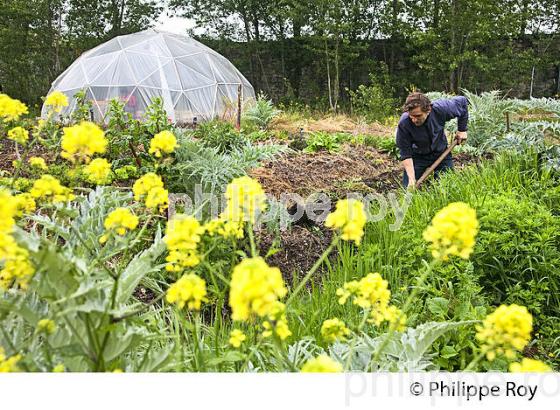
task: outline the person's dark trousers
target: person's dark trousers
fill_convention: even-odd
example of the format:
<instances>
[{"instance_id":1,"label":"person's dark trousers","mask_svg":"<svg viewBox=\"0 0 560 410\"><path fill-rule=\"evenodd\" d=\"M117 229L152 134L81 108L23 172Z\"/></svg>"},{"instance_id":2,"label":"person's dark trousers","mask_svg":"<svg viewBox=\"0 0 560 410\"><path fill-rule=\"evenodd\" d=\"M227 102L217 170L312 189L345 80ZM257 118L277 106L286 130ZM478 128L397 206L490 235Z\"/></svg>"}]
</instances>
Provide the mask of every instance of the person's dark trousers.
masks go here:
<instances>
[{"instance_id":1,"label":"person's dark trousers","mask_svg":"<svg viewBox=\"0 0 560 410\"><path fill-rule=\"evenodd\" d=\"M416 181L420 178L426 169L432 165L435 161L441 154L441 153L434 153L425 155L421 155L413 156L413 163L415 174ZM450 152L436 168L434 172L434 178L438 178L441 173L447 170L453 169L453 162L451 153ZM408 185L408 176L404 170L403 181L403 186L406 188Z\"/></svg>"}]
</instances>

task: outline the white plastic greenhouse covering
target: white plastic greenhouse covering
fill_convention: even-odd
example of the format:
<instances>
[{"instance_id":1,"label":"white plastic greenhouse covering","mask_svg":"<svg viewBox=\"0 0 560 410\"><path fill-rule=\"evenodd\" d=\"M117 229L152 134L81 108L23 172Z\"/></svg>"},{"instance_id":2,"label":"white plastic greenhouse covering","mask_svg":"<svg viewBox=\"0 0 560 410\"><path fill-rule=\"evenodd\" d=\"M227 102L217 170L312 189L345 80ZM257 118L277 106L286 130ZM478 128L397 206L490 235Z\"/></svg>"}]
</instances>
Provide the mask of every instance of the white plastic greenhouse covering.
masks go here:
<instances>
[{"instance_id":1,"label":"white plastic greenhouse covering","mask_svg":"<svg viewBox=\"0 0 560 410\"><path fill-rule=\"evenodd\" d=\"M92 101L93 109L93 119L99 122L106 121L105 114L108 108L110 100L116 98L125 103L125 111L130 112L134 118L141 118L146 108L154 97L162 97L165 109L170 120L177 123L191 123L195 117L199 120L207 120L219 116L233 115L237 110L238 86L242 85L242 97L245 104L255 98L254 89L242 74L226 58L204 45L189 37L150 29L142 32L117 37L84 53L55 80L49 92L60 91L68 96L70 104L61 114L70 114L76 107L75 94L82 89L86 89L86 98ZM42 117L48 114L43 106Z\"/></svg>"}]
</instances>

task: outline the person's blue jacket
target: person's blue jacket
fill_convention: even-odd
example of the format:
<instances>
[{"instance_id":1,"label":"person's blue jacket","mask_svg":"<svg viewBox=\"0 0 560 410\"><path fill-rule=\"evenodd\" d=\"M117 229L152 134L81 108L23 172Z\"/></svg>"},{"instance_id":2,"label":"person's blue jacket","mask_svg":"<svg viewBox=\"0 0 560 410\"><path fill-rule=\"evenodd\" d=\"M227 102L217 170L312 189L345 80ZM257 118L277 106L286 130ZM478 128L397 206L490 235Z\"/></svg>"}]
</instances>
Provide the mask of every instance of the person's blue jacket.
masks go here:
<instances>
[{"instance_id":1,"label":"person's blue jacket","mask_svg":"<svg viewBox=\"0 0 560 410\"><path fill-rule=\"evenodd\" d=\"M411 121L407 112L403 113L399 121L396 136L396 144L400 151L400 161L422 155L437 154L442 152L446 149L448 144L444 131L444 127L446 122L454 118L458 118L458 131L467 131L468 115L468 101L466 97L460 96L449 99L442 99L433 101L431 111L423 125L418 127Z\"/></svg>"}]
</instances>

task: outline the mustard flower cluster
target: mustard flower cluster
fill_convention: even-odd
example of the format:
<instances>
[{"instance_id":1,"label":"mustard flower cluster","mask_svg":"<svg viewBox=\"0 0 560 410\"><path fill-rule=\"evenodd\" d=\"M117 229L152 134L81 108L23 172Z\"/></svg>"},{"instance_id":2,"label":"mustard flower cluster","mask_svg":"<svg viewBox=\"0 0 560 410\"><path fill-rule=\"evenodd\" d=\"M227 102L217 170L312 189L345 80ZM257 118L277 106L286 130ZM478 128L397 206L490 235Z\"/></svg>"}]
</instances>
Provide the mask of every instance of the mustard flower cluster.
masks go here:
<instances>
[{"instance_id":1,"label":"mustard flower cluster","mask_svg":"<svg viewBox=\"0 0 560 410\"><path fill-rule=\"evenodd\" d=\"M10 98L8 95L0 93L0 120L4 122L12 121L16 121L23 115L28 114L28 107L19 100Z\"/></svg>"},{"instance_id":2,"label":"mustard flower cluster","mask_svg":"<svg viewBox=\"0 0 560 410\"><path fill-rule=\"evenodd\" d=\"M69 104L67 96L63 93L59 91L54 91L45 98L44 105L48 107L53 111L59 114L65 106L66 108Z\"/></svg>"},{"instance_id":3,"label":"mustard flower cluster","mask_svg":"<svg viewBox=\"0 0 560 410\"><path fill-rule=\"evenodd\" d=\"M176 215L168 224L166 230L166 234L164 238L169 254L166 259L167 263L166 268L168 271L179 272L187 268L195 266L201 262L197 250L198 243L201 241L201 235L205 232L197 219L192 216L180 215Z\"/></svg>"},{"instance_id":4,"label":"mustard flower cluster","mask_svg":"<svg viewBox=\"0 0 560 410\"><path fill-rule=\"evenodd\" d=\"M8 139L12 140L21 145L25 145L29 139L29 132L24 128L20 126L18 126L13 128L8 131Z\"/></svg>"},{"instance_id":5,"label":"mustard flower cluster","mask_svg":"<svg viewBox=\"0 0 560 410\"><path fill-rule=\"evenodd\" d=\"M336 293L339 297L339 304L345 304L349 298L352 298L352 303L361 307L362 309L369 310L370 314L368 321L379 327L383 322L388 322L394 326L399 331L403 331L406 321L406 316L397 308L389 304L391 293L388 287L388 282L382 278L379 273L371 273L357 282L356 280L345 283L343 287L338 289Z\"/></svg>"},{"instance_id":6,"label":"mustard flower cluster","mask_svg":"<svg viewBox=\"0 0 560 410\"><path fill-rule=\"evenodd\" d=\"M186 304L189 310L200 310L201 303L209 301L206 297L207 294L205 281L195 274L185 274L176 282L169 287L166 293L166 299L168 303L175 303L182 309Z\"/></svg>"},{"instance_id":7,"label":"mustard flower cluster","mask_svg":"<svg viewBox=\"0 0 560 410\"><path fill-rule=\"evenodd\" d=\"M516 355L516 351L522 351L529 342L531 338L532 326L532 316L528 311L526 307L513 304L511 305L501 305L492 313L487 316L481 325L477 326L476 339L482 343L482 348L485 353L488 360L493 361L497 355L504 355L509 359L513 359Z\"/></svg>"},{"instance_id":8,"label":"mustard flower cluster","mask_svg":"<svg viewBox=\"0 0 560 410\"><path fill-rule=\"evenodd\" d=\"M241 321L249 320L252 316L264 317L275 314L278 308L277 301L285 296L287 292L280 270L275 267L269 267L262 257L246 258L234 267L231 279L229 298L229 303L232 309L232 320Z\"/></svg>"},{"instance_id":9,"label":"mustard flower cluster","mask_svg":"<svg viewBox=\"0 0 560 410\"><path fill-rule=\"evenodd\" d=\"M238 329L235 329L230 332L229 344L235 348L239 348L244 341L245 341L247 337L246 336L242 331Z\"/></svg>"},{"instance_id":10,"label":"mustard flower cluster","mask_svg":"<svg viewBox=\"0 0 560 410\"><path fill-rule=\"evenodd\" d=\"M35 270L29 259L29 252L18 245L12 235L15 224L15 218L20 211L19 207L18 200L5 189L0 189L0 264L2 267L0 271L0 289L7 289L15 283L23 289L26 289L35 271Z\"/></svg>"},{"instance_id":11,"label":"mustard flower cluster","mask_svg":"<svg viewBox=\"0 0 560 410\"><path fill-rule=\"evenodd\" d=\"M160 176L154 173L150 172L136 180L133 186L134 199L138 201L143 200L147 209L159 210L160 213L168 207L168 191L164 187L163 181Z\"/></svg>"},{"instance_id":12,"label":"mustard flower cluster","mask_svg":"<svg viewBox=\"0 0 560 410\"><path fill-rule=\"evenodd\" d=\"M6 356L4 349L0 345L0 373L6 373L15 372L19 371L17 364L21 359L21 355L17 355L9 357Z\"/></svg>"},{"instance_id":13,"label":"mustard flower cluster","mask_svg":"<svg viewBox=\"0 0 560 410\"><path fill-rule=\"evenodd\" d=\"M271 307L270 311L267 315L267 320L263 321L263 328L264 330L262 334L263 337L270 337L274 335L278 336L282 340L286 339L293 334L292 333L289 328L285 312L286 309L285 304L279 301L274 301Z\"/></svg>"},{"instance_id":14,"label":"mustard flower cluster","mask_svg":"<svg viewBox=\"0 0 560 410\"><path fill-rule=\"evenodd\" d=\"M127 232L135 229L138 225L139 221L138 217L131 212L130 209L121 207L114 210L107 216L104 222L104 226L107 232L99 239L100 243L104 243L108 240L111 233L115 233L120 236L124 236Z\"/></svg>"},{"instance_id":15,"label":"mustard flower cluster","mask_svg":"<svg viewBox=\"0 0 560 410\"><path fill-rule=\"evenodd\" d=\"M325 221L325 226L337 230L341 232L341 239L348 241L354 241L358 245L360 244L364 233L364 227L367 219L363 204L361 201L354 199L345 199L337 202L335 211L329 214Z\"/></svg>"},{"instance_id":16,"label":"mustard flower cluster","mask_svg":"<svg viewBox=\"0 0 560 410\"><path fill-rule=\"evenodd\" d=\"M338 373L343 371L342 365L338 362L334 360L327 355L323 354L315 358L310 359L302 366L301 372L308 373Z\"/></svg>"},{"instance_id":17,"label":"mustard flower cluster","mask_svg":"<svg viewBox=\"0 0 560 410\"><path fill-rule=\"evenodd\" d=\"M509 371L515 373L537 372L539 373L548 372L552 371L551 367L539 360L532 359L528 358L523 358L521 362L517 362L509 364Z\"/></svg>"},{"instance_id":18,"label":"mustard flower cluster","mask_svg":"<svg viewBox=\"0 0 560 410\"><path fill-rule=\"evenodd\" d=\"M479 224L476 215L476 211L466 204L461 202L456 202L448 205L436 213L431 223L425 230L423 234L424 239L430 243L430 249L433 257L438 260L447 261L450 256L457 256L464 259L468 259L473 251L475 243L475 238L479 228Z\"/></svg>"},{"instance_id":19,"label":"mustard flower cluster","mask_svg":"<svg viewBox=\"0 0 560 410\"><path fill-rule=\"evenodd\" d=\"M98 185L102 185L111 183L111 163L103 158L96 158L83 168L83 172L86 177L88 182Z\"/></svg>"},{"instance_id":20,"label":"mustard flower cluster","mask_svg":"<svg viewBox=\"0 0 560 410\"><path fill-rule=\"evenodd\" d=\"M151 139L150 144L149 153L154 155L157 158L161 158L163 154L172 154L177 146L177 142L176 138L173 133L167 130L165 130L159 133L158 133Z\"/></svg>"},{"instance_id":21,"label":"mustard flower cluster","mask_svg":"<svg viewBox=\"0 0 560 410\"><path fill-rule=\"evenodd\" d=\"M61 143L62 151L60 156L73 162L75 161L88 163L93 155L98 154L103 154L106 150L108 142L102 129L92 122L84 121L79 124L74 126L64 128Z\"/></svg>"},{"instance_id":22,"label":"mustard flower cluster","mask_svg":"<svg viewBox=\"0 0 560 410\"><path fill-rule=\"evenodd\" d=\"M337 318L333 318L324 321L321 328L321 335L324 340L328 343L332 343L338 340L344 341L349 334L350 334L350 330L348 329L343 321Z\"/></svg>"},{"instance_id":23,"label":"mustard flower cluster","mask_svg":"<svg viewBox=\"0 0 560 410\"><path fill-rule=\"evenodd\" d=\"M30 157L28 161L32 168L33 167L42 170L46 170L49 168L48 167L45 161L42 157Z\"/></svg>"},{"instance_id":24,"label":"mustard flower cluster","mask_svg":"<svg viewBox=\"0 0 560 410\"><path fill-rule=\"evenodd\" d=\"M54 204L71 201L76 198L75 197L70 189L61 185L59 181L54 177L48 174L41 177L41 178L35 181L30 191L31 196L37 199L41 199Z\"/></svg>"}]
</instances>

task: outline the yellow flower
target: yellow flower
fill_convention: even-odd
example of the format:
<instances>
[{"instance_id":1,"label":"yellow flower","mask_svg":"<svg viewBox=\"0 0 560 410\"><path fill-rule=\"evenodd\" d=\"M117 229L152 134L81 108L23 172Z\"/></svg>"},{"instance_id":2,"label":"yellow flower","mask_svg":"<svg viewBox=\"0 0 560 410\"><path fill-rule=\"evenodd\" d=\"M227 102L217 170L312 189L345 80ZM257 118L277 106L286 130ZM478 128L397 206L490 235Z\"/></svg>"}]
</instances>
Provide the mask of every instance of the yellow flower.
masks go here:
<instances>
[{"instance_id":1,"label":"yellow flower","mask_svg":"<svg viewBox=\"0 0 560 410\"><path fill-rule=\"evenodd\" d=\"M21 355L17 355L9 357L6 357L4 349L0 345L0 373L4 373L15 372L19 371L17 364L21 359Z\"/></svg>"},{"instance_id":2,"label":"yellow flower","mask_svg":"<svg viewBox=\"0 0 560 410\"><path fill-rule=\"evenodd\" d=\"M158 158L162 157L162 152L168 154L173 152L177 145L177 141L175 137L171 131L165 130L155 135L150 142L150 146L149 153L154 155Z\"/></svg>"},{"instance_id":3,"label":"yellow flower","mask_svg":"<svg viewBox=\"0 0 560 410\"><path fill-rule=\"evenodd\" d=\"M486 353L487 360L493 361L497 355L505 355L509 360L515 357L515 351L522 351L530 340L532 329L532 317L525 306L511 305L502 305L486 317L481 326L477 326L477 332L476 337L482 344L482 348Z\"/></svg>"},{"instance_id":4,"label":"yellow flower","mask_svg":"<svg viewBox=\"0 0 560 410\"><path fill-rule=\"evenodd\" d=\"M235 348L239 348L244 341L246 340L246 336L242 331L238 329L235 329L230 332L230 335L229 344Z\"/></svg>"},{"instance_id":5,"label":"yellow flower","mask_svg":"<svg viewBox=\"0 0 560 410\"><path fill-rule=\"evenodd\" d=\"M138 217L131 212L128 208L117 208L109 214L106 218L104 222L104 227L108 232L101 237L100 242L105 243L109 236L109 232L115 232L119 235L122 236L126 234L127 230L134 230L138 225L139 221Z\"/></svg>"},{"instance_id":6,"label":"yellow flower","mask_svg":"<svg viewBox=\"0 0 560 410\"><path fill-rule=\"evenodd\" d=\"M225 209L221 217L225 220L237 222L246 221L251 221L251 223L255 223L258 214L266 209L266 195L259 182L247 176L243 176L232 180L230 184L226 187L225 197L227 201Z\"/></svg>"},{"instance_id":7,"label":"yellow flower","mask_svg":"<svg viewBox=\"0 0 560 410\"><path fill-rule=\"evenodd\" d=\"M370 316L367 322L374 323L377 327L386 321L393 325L396 330L403 331L406 323L406 316L395 306L389 305L391 293L388 287L388 282L382 278L379 273L370 273L359 281L355 280L344 284L343 288L339 288L336 293L339 297L339 304L345 304L350 297L352 297L352 303L370 311Z\"/></svg>"},{"instance_id":8,"label":"yellow flower","mask_svg":"<svg viewBox=\"0 0 560 410\"><path fill-rule=\"evenodd\" d=\"M38 199L44 199L54 203L67 202L75 199L71 189L63 186L60 183L55 177L47 174L42 176L41 178L35 181L30 191L31 196Z\"/></svg>"},{"instance_id":9,"label":"yellow flower","mask_svg":"<svg viewBox=\"0 0 560 410\"><path fill-rule=\"evenodd\" d=\"M546 372L550 372L552 371L551 367L541 361L528 358L523 358L521 363L511 363L509 367L509 371L517 373L524 372L537 372L541 373Z\"/></svg>"},{"instance_id":10,"label":"yellow flower","mask_svg":"<svg viewBox=\"0 0 560 410\"><path fill-rule=\"evenodd\" d=\"M476 215L476 211L466 204L461 202L455 202L438 211L432 220L431 225L426 228L423 234L424 239L430 243L430 249L433 257L446 262L452 255L460 257L464 259L468 259L473 251L475 243L475 237L479 228L479 224Z\"/></svg>"},{"instance_id":11,"label":"yellow flower","mask_svg":"<svg viewBox=\"0 0 560 410\"><path fill-rule=\"evenodd\" d=\"M180 215L176 215L168 224L166 230L166 234L164 238L169 254L165 261L169 262L165 268L169 271L181 272L184 268L195 266L200 262L197 252L197 248L204 230L197 219L192 216Z\"/></svg>"},{"instance_id":12,"label":"yellow flower","mask_svg":"<svg viewBox=\"0 0 560 410\"><path fill-rule=\"evenodd\" d=\"M133 191L135 200L138 201L151 190L155 188L163 188L164 186L163 182L160 176L154 173L150 172L136 180L133 186Z\"/></svg>"},{"instance_id":13,"label":"yellow flower","mask_svg":"<svg viewBox=\"0 0 560 410\"><path fill-rule=\"evenodd\" d=\"M181 309L187 304L188 309L195 310L200 310L201 302L207 302L206 294L207 294L205 281L195 274L185 274L176 282L169 287L166 293L166 299L168 303L176 303Z\"/></svg>"},{"instance_id":14,"label":"yellow flower","mask_svg":"<svg viewBox=\"0 0 560 410\"><path fill-rule=\"evenodd\" d=\"M61 112L62 108L68 106L68 100L67 96L63 93L59 91L54 91L45 98L44 104L47 106L51 106L53 111L57 113Z\"/></svg>"},{"instance_id":15,"label":"yellow flower","mask_svg":"<svg viewBox=\"0 0 560 410\"><path fill-rule=\"evenodd\" d=\"M61 373L65 372L66 368L65 368L64 364L60 363L62 364L57 364L52 370L53 373Z\"/></svg>"},{"instance_id":16,"label":"yellow flower","mask_svg":"<svg viewBox=\"0 0 560 410\"><path fill-rule=\"evenodd\" d=\"M16 142L21 145L25 145L27 142L29 138L29 134L27 130L22 127L18 126L13 128L8 131L8 139L10 139Z\"/></svg>"},{"instance_id":17,"label":"yellow flower","mask_svg":"<svg viewBox=\"0 0 560 410\"><path fill-rule=\"evenodd\" d=\"M8 233L12 232L15 221L14 217L18 214L18 202L11 194L7 189L0 188L0 233L4 232Z\"/></svg>"},{"instance_id":18,"label":"yellow flower","mask_svg":"<svg viewBox=\"0 0 560 410\"><path fill-rule=\"evenodd\" d=\"M321 335L324 340L328 343L332 343L338 340L344 341L349 334L350 334L350 330L346 326L344 322L337 318L333 318L324 321L321 328Z\"/></svg>"},{"instance_id":19,"label":"yellow flower","mask_svg":"<svg viewBox=\"0 0 560 410\"><path fill-rule=\"evenodd\" d=\"M289 328L287 320L285 313L285 304L279 301L275 301L271 306L270 310L267 316L268 320L263 321L263 326L264 330L262 334L264 338L272 336L274 333L282 340L286 339L293 334L292 333Z\"/></svg>"},{"instance_id":20,"label":"yellow flower","mask_svg":"<svg viewBox=\"0 0 560 410\"><path fill-rule=\"evenodd\" d=\"M163 182L160 176L150 172L141 177L134 183L133 188L134 198L138 201L144 198L146 207L150 209L159 208L160 212L167 208L168 204L168 191L163 188Z\"/></svg>"},{"instance_id":21,"label":"yellow flower","mask_svg":"<svg viewBox=\"0 0 560 410\"><path fill-rule=\"evenodd\" d=\"M266 316L274 312L275 304L278 300L286 295L287 291L280 270L277 268L268 266L264 259L260 257L244 259L234 268L231 279L229 299L229 303L232 309L232 319L238 321L248 320L252 314L261 317Z\"/></svg>"},{"instance_id":22,"label":"yellow flower","mask_svg":"<svg viewBox=\"0 0 560 410\"><path fill-rule=\"evenodd\" d=\"M96 158L84 167L83 171L86 176L88 181L95 184L100 185L107 184L111 182L111 164L106 159L102 158Z\"/></svg>"},{"instance_id":23,"label":"yellow flower","mask_svg":"<svg viewBox=\"0 0 560 410\"><path fill-rule=\"evenodd\" d=\"M32 196L28 193L23 193L15 196L14 198L16 202L17 210L16 216L20 217L24 214L29 214L36 210L36 205L35 201Z\"/></svg>"},{"instance_id":24,"label":"yellow flower","mask_svg":"<svg viewBox=\"0 0 560 410\"><path fill-rule=\"evenodd\" d=\"M44 332L47 334L53 334L56 330L56 326L55 322L49 319L42 319L38 321L37 326L37 331L40 332Z\"/></svg>"},{"instance_id":25,"label":"yellow flower","mask_svg":"<svg viewBox=\"0 0 560 410\"><path fill-rule=\"evenodd\" d=\"M205 231L211 236L217 233L225 238L233 238L240 239L244 237L243 223L240 221L229 221L220 217L215 219L208 221L203 227Z\"/></svg>"},{"instance_id":26,"label":"yellow flower","mask_svg":"<svg viewBox=\"0 0 560 410\"><path fill-rule=\"evenodd\" d=\"M386 321L391 324L396 331L401 332L405 330L407 317L400 309L393 305L387 306L381 306L377 309L372 310L370 316L369 322L379 326Z\"/></svg>"},{"instance_id":27,"label":"yellow flower","mask_svg":"<svg viewBox=\"0 0 560 410\"><path fill-rule=\"evenodd\" d=\"M364 233L364 226L366 222L366 215L363 204L361 201L354 199L345 199L337 202L335 211L329 214L324 222L326 227L338 230L342 233L341 238L347 241L355 241L356 245L359 245Z\"/></svg>"},{"instance_id":28,"label":"yellow flower","mask_svg":"<svg viewBox=\"0 0 560 410\"><path fill-rule=\"evenodd\" d=\"M165 189L157 187L150 190L147 195L145 201L146 208L153 209L159 209L159 213L163 211L168 207L169 198L168 200L168 191Z\"/></svg>"},{"instance_id":29,"label":"yellow flower","mask_svg":"<svg viewBox=\"0 0 560 410\"><path fill-rule=\"evenodd\" d=\"M324 354L309 360L302 366L301 372L312 373L335 373L344 371L342 365L338 362L332 359L327 355Z\"/></svg>"},{"instance_id":30,"label":"yellow flower","mask_svg":"<svg viewBox=\"0 0 560 410\"><path fill-rule=\"evenodd\" d=\"M28 161L31 166L42 170L47 170L48 168L46 163L44 159L40 157L30 157Z\"/></svg>"},{"instance_id":31,"label":"yellow flower","mask_svg":"<svg viewBox=\"0 0 560 410\"><path fill-rule=\"evenodd\" d=\"M61 143L62 150L61 156L73 162L77 160L80 161L88 162L94 154L101 154L105 152L108 142L102 129L92 122L83 121L79 124L74 126L64 128Z\"/></svg>"},{"instance_id":32,"label":"yellow flower","mask_svg":"<svg viewBox=\"0 0 560 410\"><path fill-rule=\"evenodd\" d=\"M20 116L28 113L28 107L19 100L10 98L8 95L0 93L0 120L5 121L13 121L18 120Z\"/></svg>"},{"instance_id":33,"label":"yellow flower","mask_svg":"<svg viewBox=\"0 0 560 410\"><path fill-rule=\"evenodd\" d=\"M29 262L29 252L25 249L18 246L11 236L4 233L0 233L0 260L3 260L4 267L0 271L0 288L7 289L14 283L18 285L23 289L27 288L30 280L35 272L33 265Z\"/></svg>"},{"instance_id":34,"label":"yellow flower","mask_svg":"<svg viewBox=\"0 0 560 410\"><path fill-rule=\"evenodd\" d=\"M344 305L350 296L354 296L353 303L365 309L369 309L381 306L387 306L389 302L391 293L388 287L388 282L382 278L379 273L370 273L359 281L353 281L345 283L343 287L338 289L336 293L339 297L339 303Z\"/></svg>"}]
</instances>

